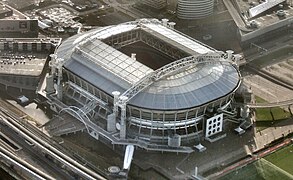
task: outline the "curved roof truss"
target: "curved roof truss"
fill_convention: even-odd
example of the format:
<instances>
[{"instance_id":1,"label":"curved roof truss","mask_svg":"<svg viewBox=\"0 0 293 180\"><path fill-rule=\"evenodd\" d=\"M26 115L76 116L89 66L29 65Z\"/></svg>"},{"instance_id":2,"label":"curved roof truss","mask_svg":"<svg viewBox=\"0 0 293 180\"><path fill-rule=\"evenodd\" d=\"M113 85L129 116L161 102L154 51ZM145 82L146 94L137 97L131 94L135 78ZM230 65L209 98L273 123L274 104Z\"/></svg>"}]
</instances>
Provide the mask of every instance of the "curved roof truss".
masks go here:
<instances>
[{"instance_id":1,"label":"curved roof truss","mask_svg":"<svg viewBox=\"0 0 293 180\"><path fill-rule=\"evenodd\" d=\"M148 87L153 84L153 83L173 74L175 74L185 70L188 68L191 68L196 66L200 64L219 63L222 63L235 64L235 61L233 61L233 58L230 59L226 57L224 53L220 51L215 51L213 52L208 53L201 55L196 55L183 58L168 64L147 75L127 90L119 97L118 106L122 107L124 103L126 103L131 100L134 96Z\"/></svg>"}]
</instances>

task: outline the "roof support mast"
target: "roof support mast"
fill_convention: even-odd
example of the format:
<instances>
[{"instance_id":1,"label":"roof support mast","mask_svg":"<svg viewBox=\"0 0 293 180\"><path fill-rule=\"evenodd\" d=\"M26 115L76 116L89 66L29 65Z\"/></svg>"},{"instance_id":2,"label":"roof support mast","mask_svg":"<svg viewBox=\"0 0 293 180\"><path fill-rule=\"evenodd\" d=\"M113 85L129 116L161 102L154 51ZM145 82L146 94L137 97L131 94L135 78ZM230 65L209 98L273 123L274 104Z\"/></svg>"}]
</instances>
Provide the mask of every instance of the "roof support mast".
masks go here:
<instances>
[{"instance_id":1,"label":"roof support mast","mask_svg":"<svg viewBox=\"0 0 293 180\"><path fill-rule=\"evenodd\" d=\"M56 54L52 54L50 55L51 59L51 62L50 60L49 65L51 68L51 75L49 76L53 76L53 78L52 80L57 77L57 84L56 88L57 98L61 100L63 96L62 89L62 83L61 85L62 77L62 67L65 61L61 58L58 58Z\"/></svg>"}]
</instances>

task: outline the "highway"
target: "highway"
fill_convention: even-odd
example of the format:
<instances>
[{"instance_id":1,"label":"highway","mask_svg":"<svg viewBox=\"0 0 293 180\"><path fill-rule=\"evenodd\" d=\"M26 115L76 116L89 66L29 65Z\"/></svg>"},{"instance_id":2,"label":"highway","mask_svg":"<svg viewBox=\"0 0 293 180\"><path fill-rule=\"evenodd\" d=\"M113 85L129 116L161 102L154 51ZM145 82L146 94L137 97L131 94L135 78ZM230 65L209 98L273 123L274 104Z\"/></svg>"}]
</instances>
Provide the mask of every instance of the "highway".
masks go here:
<instances>
[{"instance_id":1,"label":"highway","mask_svg":"<svg viewBox=\"0 0 293 180\"><path fill-rule=\"evenodd\" d=\"M11 113L6 110L2 108L0 108L0 117L2 125L4 124L11 128L5 128L3 129L8 129L10 131L15 131L21 138L18 139L24 139L31 144L34 144L34 148L36 148L41 152L47 154L44 156L51 157L48 159L52 159L55 163L58 162L68 171L73 174L74 174L74 177L78 177L84 179L105 179L104 177L89 169L79 163L78 162L67 155L64 154L58 150L50 144L44 141L40 136L35 134L31 131L27 129L21 124L20 125L21 119L17 119L17 117L14 117ZM60 179L71 179L66 173L61 170L57 170L56 173L62 174L61 177L63 178L57 178ZM47 167L52 165L47 164L48 162L47 160L43 160ZM39 159L45 159L43 158L39 156L39 157L38 161L42 161ZM55 170L52 166L51 172ZM18 143L22 144L24 144L18 141L17 141Z\"/></svg>"}]
</instances>

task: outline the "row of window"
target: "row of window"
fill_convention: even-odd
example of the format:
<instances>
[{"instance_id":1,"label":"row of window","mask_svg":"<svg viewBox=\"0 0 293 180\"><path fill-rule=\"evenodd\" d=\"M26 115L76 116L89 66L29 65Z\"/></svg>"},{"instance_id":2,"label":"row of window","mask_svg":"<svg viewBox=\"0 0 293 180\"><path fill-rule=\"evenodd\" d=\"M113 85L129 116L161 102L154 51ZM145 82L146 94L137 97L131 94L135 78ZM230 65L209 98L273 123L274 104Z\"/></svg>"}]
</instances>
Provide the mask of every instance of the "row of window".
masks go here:
<instances>
[{"instance_id":1,"label":"row of window","mask_svg":"<svg viewBox=\"0 0 293 180\"><path fill-rule=\"evenodd\" d=\"M201 116L207 112L205 111L209 108L215 108L220 107L223 105L227 104L230 99L230 96L227 97L222 99L208 105L203 106L192 109L179 112L173 111L167 112L169 111L161 112L152 111L148 112L137 108L130 108L129 110L130 116L131 116L147 120L166 121L184 120L194 118Z\"/></svg>"},{"instance_id":2,"label":"row of window","mask_svg":"<svg viewBox=\"0 0 293 180\"><path fill-rule=\"evenodd\" d=\"M151 129L135 126L130 126L128 130L128 131L130 134L130 136L146 137L151 138L153 137L162 138L170 136L174 134L177 134L181 136L185 136L192 135L192 136L197 133L199 133L203 131L203 120L200 121L196 123L198 124L196 125L180 129L171 129L165 130L155 129Z\"/></svg>"},{"instance_id":3,"label":"row of window","mask_svg":"<svg viewBox=\"0 0 293 180\"><path fill-rule=\"evenodd\" d=\"M135 107L128 106L128 116L136 117L137 118L146 120L165 121L177 121L189 119L194 118L201 116L206 113L207 108L208 109L214 109L222 106L228 103L228 102L231 98L231 96L227 96L214 102L209 104L210 105L206 105L192 109L179 111L155 111L137 108ZM76 76L67 70L66 72L68 79L97 97L98 98L111 105L113 104L113 98L111 97L107 94L92 85L88 83L84 80Z\"/></svg>"},{"instance_id":4,"label":"row of window","mask_svg":"<svg viewBox=\"0 0 293 180\"><path fill-rule=\"evenodd\" d=\"M68 71L66 71L66 76L67 74L68 80L69 80L86 90L90 93L92 94L103 101L109 104L113 104L113 99L107 95L107 94L102 91L101 91L97 88L96 88L92 85L88 83L84 80L76 76L70 72Z\"/></svg>"}]
</instances>

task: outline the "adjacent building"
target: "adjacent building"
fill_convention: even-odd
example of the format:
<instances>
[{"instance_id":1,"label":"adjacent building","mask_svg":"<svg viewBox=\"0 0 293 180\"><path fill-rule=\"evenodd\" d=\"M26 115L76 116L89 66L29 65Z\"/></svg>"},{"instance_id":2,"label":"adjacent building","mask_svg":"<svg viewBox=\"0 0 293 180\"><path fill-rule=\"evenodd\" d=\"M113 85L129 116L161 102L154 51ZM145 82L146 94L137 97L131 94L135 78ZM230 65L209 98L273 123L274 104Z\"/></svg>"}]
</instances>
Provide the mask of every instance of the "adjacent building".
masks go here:
<instances>
[{"instance_id":1,"label":"adjacent building","mask_svg":"<svg viewBox=\"0 0 293 180\"><path fill-rule=\"evenodd\" d=\"M178 0L177 9L177 17L180 19L200 19L209 16L213 14L214 4L214 0Z\"/></svg>"}]
</instances>

